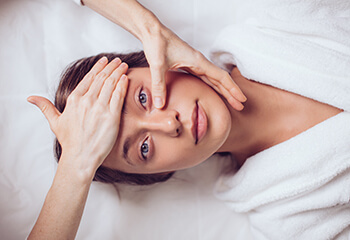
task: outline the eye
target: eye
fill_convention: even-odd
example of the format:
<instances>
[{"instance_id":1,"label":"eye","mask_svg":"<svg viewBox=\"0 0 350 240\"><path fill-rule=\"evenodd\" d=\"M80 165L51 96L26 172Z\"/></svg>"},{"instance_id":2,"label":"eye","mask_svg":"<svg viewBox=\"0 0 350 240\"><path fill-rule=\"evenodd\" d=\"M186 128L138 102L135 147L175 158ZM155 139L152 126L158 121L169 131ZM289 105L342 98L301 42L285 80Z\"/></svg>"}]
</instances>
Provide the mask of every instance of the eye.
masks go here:
<instances>
[{"instance_id":1,"label":"eye","mask_svg":"<svg viewBox=\"0 0 350 240\"><path fill-rule=\"evenodd\" d=\"M149 150L148 137L143 143L140 150L141 150L141 154L143 159L147 159L148 154L149 152Z\"/></svg>"},{"instance_id":2,"label":"eye","mask_svg":"<svg viewBox=\"0 0 350 240\"><path fill-rule=\"evenodd\" d=\"M139 94L139 100L143 107L146 107L147 99L147 94L141 90Z\"/></svg>"}]
</instances>

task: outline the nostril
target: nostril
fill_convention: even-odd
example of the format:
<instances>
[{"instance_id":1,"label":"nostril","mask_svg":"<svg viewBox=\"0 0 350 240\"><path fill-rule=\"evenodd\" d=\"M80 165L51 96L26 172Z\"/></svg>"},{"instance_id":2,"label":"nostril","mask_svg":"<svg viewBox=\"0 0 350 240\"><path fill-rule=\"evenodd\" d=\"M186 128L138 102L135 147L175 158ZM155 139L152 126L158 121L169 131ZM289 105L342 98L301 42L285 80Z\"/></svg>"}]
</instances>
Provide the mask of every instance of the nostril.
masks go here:
<instances>
[{"instance_id":1,"label":"nostril","mask_svg":"<svg viewBox=\"0 0 350 240\"><path fill-rule=\"evenodd\" d=\"M179 133L179 129L177 127L176 132L178 135Z\"/></svg>"},{"instance_id":2,"label":"nostril","mask_svg":"<svg viewBox=\"0 0 350 240\"><path fill-rule=\"evenodd\" d=\"M176 116L176 120L179 120L179 118L177 114Z\"/></svg>"}]
</instances>

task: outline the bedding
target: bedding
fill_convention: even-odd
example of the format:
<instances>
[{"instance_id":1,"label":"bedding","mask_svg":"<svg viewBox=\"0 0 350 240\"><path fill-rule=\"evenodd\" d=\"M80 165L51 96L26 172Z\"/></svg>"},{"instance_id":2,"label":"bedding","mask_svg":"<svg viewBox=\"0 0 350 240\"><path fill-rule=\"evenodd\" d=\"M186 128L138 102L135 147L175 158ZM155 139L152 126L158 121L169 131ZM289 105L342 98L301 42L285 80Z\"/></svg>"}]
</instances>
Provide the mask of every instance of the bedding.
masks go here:
<instances>
[{"instance_id":1,"label":"bedding","mask_svg":"<svg viewBox=\"0 0 350 240\"><path fill-rule=\"evenodd\" d=\"M116 51L127 52L141 49L141 44L132 35L85 7L80 6L69 0L64 1L60 0L6 0L0 2L0 32L1 36L0 65L1 78L0 85L0 207L0 239L25 239L34 225L54 176L57 165L53 155L53 143L54 137L45 118L36 107L26 102L26 98L31 95L40 95L53 100L59 77L64 68L71 62L79 58L102 52ZM212 189L217 178L228 159L215 156L206 162L192 169L177 172L169 182L146 187L104 184L93 182L83 216L76 239L199 239L250 239L250 231L246 215L232 212L220 201L213 196ZM210 45L221 28L236 20L235 10L240 1L223 0L219 1L182 0L172 1L153 0L141 2L158 16L162 22L193 46L208 54Z\"/></svg>"},{"instance_id":2,"label":"bedding","mask_svg":"<svg viewBox=\"0 0 350 240\"><path fill-rule=\"evenodd\" d=\"M343 109L344 111L322 122L302 133L288 140L263 151L247 159L242 168L234 175L221 176L216 185L216 195L235 211L248 214L254 239L350 239L350 98L350 3L346 1L338 1L336 6L333 1L276 1L270 0L254 6L258 13L252 12L251 18L247 17L245 25L231 25L222 30L212 50L212 57L215 62L223 67L237 65L243 75L247 78L285 90Z\"/></svg>"}]
</instances>

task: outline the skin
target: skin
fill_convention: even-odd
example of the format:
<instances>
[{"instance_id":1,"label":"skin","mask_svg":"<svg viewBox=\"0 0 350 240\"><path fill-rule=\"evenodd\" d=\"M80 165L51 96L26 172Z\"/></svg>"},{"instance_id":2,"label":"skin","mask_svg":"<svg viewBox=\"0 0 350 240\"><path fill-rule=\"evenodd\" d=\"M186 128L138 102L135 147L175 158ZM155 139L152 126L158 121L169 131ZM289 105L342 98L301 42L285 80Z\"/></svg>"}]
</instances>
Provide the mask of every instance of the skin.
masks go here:
<instances>
[{"instance_id":1,"label":"skin","mask_svg":"<svg viewBox=\"0 0 350 240\"><path fill-rule=\"evenodd\" d=\"M125 74L128 68L126 64L121 63L120 59L115 59L108 64L107 58L103 57L93 67L67 99L67 103L64 112L60 113L48 99L37 96L29 96L28 101L38 107L47 119L52 130L62 145L62 153L54 179L39 216L30 234L27 239L74 239L78 228L93 177L97 169L104 160L112 148L119 130L121 112L128 84L128 80Z\"/></svg>"},{"instance_id":2,"label":"skin","mask_svg":"<svg viewBox=\"0 0 350 240\"><path fill-rule=\"evenodd\" d=\"M197 76L223 96L235 110L243 110L242 102L246 101L246 97L232 79L228 73L211 63L205 56L185 42L169 29L163 25L157 17L150 11L144 7L136 0L83 0L83 4L115 23L127 30L142 42L144 51L150 66L150 70L152 78L152 84L151 89L154 106L161 109L166 103L166 96L167 90L165 77L168 70L183 69Z\"/></svg>"},{"instance_id":3,"label":"skin","mask_svg":"<svg viewBox=\"0 0 350 240\"><path fill-rule=\"evenodd\" d=\"M152 103L151 88L151 76L149 68L136 68L131 70L128 74L130 81L128 92L125 101L124 107L127 113L123 115L118 138L111 152L103 164L105 166L131 173L153 173L170 171L192 167L198 164L209 157L219 149L227 139L231 126L231 120L230 111L227 105L222 99L214 90L197 78L188 74L170 71L166 75L168 94L167 104L162 110L156 109ZM191 118L197 102L204 110L208 120L208 129L203 139L196 144L196 140L192 134L191 129L193 123ZM125 139L131 135L131 145L128 152L129 159L131 164L129 164L123 156L123 146ZM147 160L143 160L140 148L146 138L149 146L149 151L147 155ZM139 96L142 88L142 93L146 94L147 98L143 105L140 103ZM179 159L187 159L183 161L179 161Z\"/></svg>"},{"instance_id":4,"label":"skin","mask_svg":"<svg viewBox=\"0 0 350 240\"><path fill-rule=\"evenodd\" d=\"M240 112L236 111L220 96L211 88L195 77L184 73L167 72L168 104L161 110L155 108L152 103L150 91L151 87L151 76L148 68L137 68L131 70L128 75L130 83L125 102L126 114L123 115L118 138L111 152L103 163L104 166L130 173L156 173L172 171L192 167L204 161L216 152L229 152L237 161L240 166L251 156L284 141L337 114L342 110L313 100L263 84L248 80L241 75L237 68L232 71L231 76L248 97L244 110ZM202 140L197 145L191 133L191 117L196 101L204 110L208 119L208 131ZM123 145L127 136L132 136L131 145L129 149L129 163L123 156ZM143 161L141 147L146 138L149 146L148 159ZM139 95L141 87L148 98L143 107L140 103Z\"/></svg>"},{"instance_id":5,"label":"skin","mask_svg":"<svg viewBox=\"0 0 350 240\"><path fill-rule=\"evenodd\" d=\"M340 109L291 93L245 79L235 67L230 74L249 98L243 111L237 113L230 105L203 82L189 75L178 73L167 73L168 95L168 103L163 110L155 109L150 101L144 110L135 104L135 89L141 82L146 92L151 85L149 69L134 69L129 72L131 86L128 90L127 66L116 59L107 64L107 58L102 58L94 66L69 97L64 112L60 113L48 99L36 96L29 97L28 101L36 105L46 117L52 130L62 145L62 154L55 177L37 221L28 239L74 239L80 222L92 179L98 167L102 164L132 172L145 173L162 172L190 167L200 163L214 152L230 152L241 166L249 156L288 139L326 119L339 113ZM150 161L133 162L135 166L130 166L121 156L120 144L127 134L133 133L137 136L141 133L141 139L148 135L157 143L157 148ZM202 140L194 145L194 139L189 132L189 117L196 101L204 110L208 118L208 131ZM121 112L124 100L127 113L122 116ZM136 154L140 149L130 148L130 155ZM141 140L134 139L136 143Z\"/></svg>"}]
</instances>

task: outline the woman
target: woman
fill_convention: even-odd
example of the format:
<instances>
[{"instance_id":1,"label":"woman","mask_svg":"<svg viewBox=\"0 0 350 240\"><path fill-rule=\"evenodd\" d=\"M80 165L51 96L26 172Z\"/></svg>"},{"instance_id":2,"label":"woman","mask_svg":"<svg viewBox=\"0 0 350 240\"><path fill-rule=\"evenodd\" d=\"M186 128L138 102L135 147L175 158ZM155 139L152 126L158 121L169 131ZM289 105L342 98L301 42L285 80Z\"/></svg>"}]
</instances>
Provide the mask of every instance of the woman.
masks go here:
<instances>
[{"instance_id":1,"label":"woman","mask_svg":"<svg viewBox=\"0 0 350 240\"><path fill-rule=\"evenodd\" d=\"M168 103L162 111L154 109L149 91L150 85L150 74L147 68L131 68L129 73L122 61L129 63L123 56L113 61L114 55L109 56L109 65L104 57L94 65L99 56L73 65L73 70L88 65L86 72L81 73L79 85L74 84L64 95L68 98L66 106L57 104L58 110L47 100L37 97L32 97L28 100L37 105L44 113L62 148L62 152L55 179L47 197L41 213L30 237L41 237L45 239L52 237L74 238L80 221L90 184L99 166L125 172L127 177L126 181L130 182L129 174L136 174L132 178L145 176L153 178L150 182L167 180L173 171L193 166L199 163L215 152L229 152L241 167L234 180L225 186L235 190L237 200L234 204L230 203L233 209L249 212L256 238L269 239L330 239L347 230L349 225L348 188L349 181L347 176L349 157L339 158L339 153L348 151L343 143L340 148L327 152L329 144L337 145L332 126L338 124L336 133L343 128L346 135L349 131L344 121L348 122L348 114L336 105L331 106L294 93L252 81L242 76L236 66L231 71L231 76L248 98L243 112L235 112L230 105L210 88L193 76L182 73L168 72L167 77L168 91ZM279 193L289 192L286 199L277 194L269 195L267 200L260 193L276 191L275 185L270 184L269 174L279 176L274 180L282 182L296 176L291 168L280 174L280 158L273 161L257 162L257 156L266 160L279 145L281 157L290 151L298 157L289 162L288 167L307 160L299 148L310 146L314 147L319 144L327 154L338 158L330 161L323 161L325 172L331 174L330 178L320 180L318 166L313 163L303 174L312 174L311 178L303 178L296 184L278 186ZM326 135L316 134L315 143L290 149L284 143L296 141L287 141L311 135L321 127L331 129ZM268 183L273 187L257 189L252 195L246 188L264 185ZM322 184L326 181L325 187L301 189L296 187L314 184ZM244 181L248 170L252 169L254 182ZM340 181L342 187L340 191L336 189L329 191L333 184ZM95 179L105 181L111 176L100 176L98 172ZM241 70L246 70L245 65L241 68L243 57L236 61ZM230 192L221 196L225 200L233 195ZM328 196L325 204L316 201ZM121 113L125 94L125 112ZM327 43L313 38L319 45ZM346 166L338 172L337 165ZM127 93L127 78L131 79ZM286 40L287 32L280 38ZM273 31L269 32L274 37L277 31ZM328 59L332 56L331 52L327 52ZM328 137L332 142L324 142ZM327 164L336 163L329 168ZM266 167L270 171L265 174ZM248 199L250 204L244 204ZM90 72L84 77L92 66ZM269 72L265 66L264 71Z\"/></svg>"},{"instance_id":2,"label":"woman","mask_svg":"<svg viewBox=\"0 0 350 240\"><path fill-rule=\"evenodd\" d=\"M131 81L124 104L124 111L117 141L101 167L97 171L95 179L106 182L123 182L139 184L149 184L168 179L176 170L191 167L210 157L214 153L229 153L241 166L247 158L271 146L290 138L320 122L338 113L339 109L312 101L304 101L287 93L259 84L255 84L242 77L237 68L232 71L231 75L245 93L251 96L244 112L237 112L222 98L209 87L199 83L196 77L183 73L167 72L167 85L171 94L168 98L169 102L163 111L157 111L152 103L150 72L144 54L141 52L124 55L112 54L102 54L88 58L79 60L70 66L63 76L56 94L56 106L59 112L63 112L69 95L101 56L107 56L109 61L118 57L129 65L128 77ZM62 149L60 143L56 141L57 158L60 158ZM311 109L316 112L311 117L302 113ZM134 104L141 104L143 112L133 108ZM165 137L158 133L168 132L170 137ZM299 105L305 108L294 108ZM276 118L276 122L270 120ZM283 109L278 111L274 109Z\"/></svg>"},{"instance_id":3,"label":"woman","mask_svg":"<svg viewBox=\"0 0 350 240\"><path fill-rule=\"evenodd\" d=\"M32 97L27 100L36 104L44 113L62 148L59 165L54 182L50 190L38 220L32 232L32 236L46 232L51 236L56 229L58 234L66 233L68 237L74 237L81 217L90 184L100 164L107 173L97 173L95 179L105 181L122 181L146 184L168 179L173 171L194 166L200 163L216 152L230 153L237 161L240 167L247 158L261 151L291 138L325 120L341 112L342 110L283 90L251 81L243 77L237 68L233 68L231 76L249 98L242 112L237 112L219 95L207 85L193 76L185 73L171 72L167 73L168 103L162 111L154 108L150 99L151 78L147 63L142 52L127 55L104 54L80 60L71 66L64 75L57 94L56 102L58 110L47 100L39 97ZM43 224L53 216L57 218L55 226L52 230ZM64 204L66 197L70 203L77 203L68 206ZM127 173L115 177L115 171ZM122 60L128 63L131 68L127 72L127 66ZM64 205L64 211L60 210L60 204ZM109 58L110 62L107 66L107 59L103 55ZM122 109L125 94L124 111ZM127 92L126 91L129 78L129 86Z\"/></svg>"},{"instance_id":4,"label":"woman","mask_svg":"<svg viewBox=\"0 0 350 240\"><path fill-rule=\"evenodd\" d=\"M132 34L142 42L146 57L150 65L150 69L152 77L152 91L154 106L161 109L166 103L166 86L164 76L169 69L184 69L198 76L209 85L213 87L226 98L235 109L240 110L243 108L242 102L246 101L246 98L227 73L210 62L198 51L194 49L161 23L155 15L135 0L105 0L101 1L93 0L75 1L87 6L98 13L120 26Z\"/></svg>"}]
</instances>

